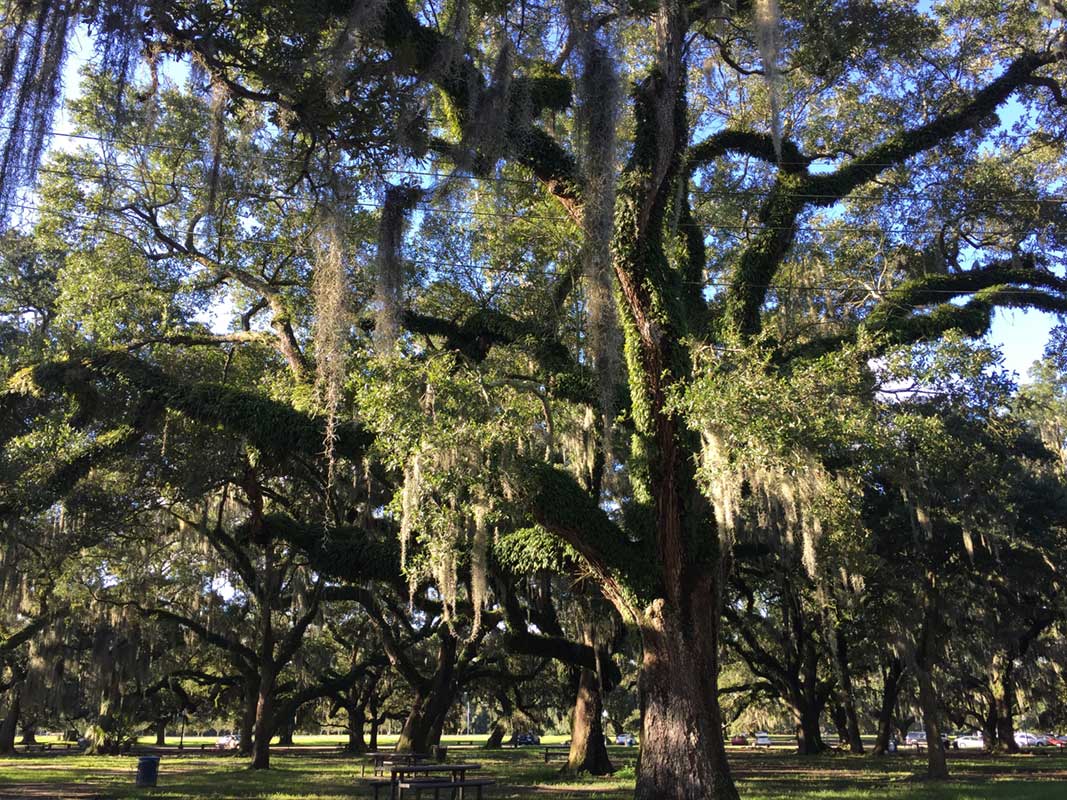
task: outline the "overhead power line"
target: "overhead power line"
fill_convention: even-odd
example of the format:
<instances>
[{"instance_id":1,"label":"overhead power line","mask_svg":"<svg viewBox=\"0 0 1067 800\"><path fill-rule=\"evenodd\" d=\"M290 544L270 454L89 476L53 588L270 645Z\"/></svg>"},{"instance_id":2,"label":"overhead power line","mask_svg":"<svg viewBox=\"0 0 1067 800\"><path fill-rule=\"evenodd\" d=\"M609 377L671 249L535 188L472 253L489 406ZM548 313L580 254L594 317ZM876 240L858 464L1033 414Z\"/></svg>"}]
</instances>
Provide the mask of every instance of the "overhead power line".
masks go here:
<instances>
[{"instance_id":1,"label":"overhead power line","mask_svg":"<svg viewBox=\"0 0 1067 800\"><path fill-rule=\"evenodd\" d=\"M107 145L122 145L135 148L154 149L205 156L213 156L211 149L159 143L142 142L132 139L114 138L50 130L48 135L53 137L95 142ZM394 167L381 169L384 173L432 178L436 180L464 180L491 183L505 183L540 188L539 182L506 176L480 176L451 172ZM1067 204L1067 198L1058 196L1038 197L1014 194L985 194L977 199L1001 202L1037 204L1042 203ZM758 189L707 189L695 188L693 194L726 197L751 196L764 197L770 194L770 190ZM855 200L878 201L886 198L876 194L850 194L843 197L835 194L817 193L795 193L791 196L808 199ZM305 159L257 153L256 159L270 163L306 165ZM887 167L900 166L896 163L848 162L850 166L866 166ZM903 196L918 200L930 200L925 193L914 192ZM805 164L809 162L780 162L784 165ZM900 195L891 188L887 188L887 193ZM0 129L14 129L9 125L0 125Z\"/></svg>"},{"instance_id":2,"label":"overhead power line","mask_svg":"<svg viewBox=\"0 0 1067 800\"><path fill-rule=\"evenodd\" d=\"M510 275L529 277L536 272L547 277L560 274L556 271L530 265L524 267L418 258L403 258L409 263L439 269L459 269L482 273ZM820 294L827 292L850 292L878 296L890 293L895 287L874 287L856 283L824 284L769 283L765 284L746 284L752 288L764 289L769 291ZM129 238L126 233L96 224L86 226L83 222L87 217L91 223L99 223L99 219L90 214L69 214L53 211L46 211L78 226L84 232L93 232ZM730 281L714 280L683 281L682 284L712 288L729 288L734 285ZM278 241L263 239L248 239L223 235L215 238L243 243L259 243L276 245ZM974 292L946 289L923 289L923 293L948 296L968 295ZM290 249L308 256L314 256L315 248L305 242L290 245ZM1030 294L1030 289L1001 289L1004 294ZM13 206L34 210L39 209L23 204L13 204ZM145 224L143 220L123 219L127 222L134 222ZM186 229L177 229L183 237ZM183 255L176 252L175 257Z\"/></svg>"}]
</instances>

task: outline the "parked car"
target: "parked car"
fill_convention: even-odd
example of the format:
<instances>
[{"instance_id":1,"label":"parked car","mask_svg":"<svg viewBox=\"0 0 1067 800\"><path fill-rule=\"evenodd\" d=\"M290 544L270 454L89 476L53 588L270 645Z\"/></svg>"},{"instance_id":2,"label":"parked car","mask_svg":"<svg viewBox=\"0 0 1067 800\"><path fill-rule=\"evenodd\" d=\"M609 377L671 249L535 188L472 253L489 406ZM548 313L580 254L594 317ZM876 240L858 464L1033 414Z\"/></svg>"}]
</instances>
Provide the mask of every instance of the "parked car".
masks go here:
<instances>
[{"instance_id":1,"label":"parked car","mask_svg":"<svg viewBox=\"0 0 1067 800\"><path fill-rule=\"evenodd\" d=\"M754 744L758 747L769 747L773 744L769 733L763 731L759 731L754 733Z\"/></svg>"},{"instance_id":2,"label":"parked car","mask_svg":"<svg viewBox=\"0 0 1067 800\"><path fill-rule=\"evenodd\" d=\"M540 737L536 733L530 732L519 732L514 735L513 742L515 746L534 745L540 744Z\"/></svg>"},{"instance_id":3,"label":"parked car","mask_svg":"<svg viewBox=\"0 0 1067 800\"><path fill-rule=\"evenodd\" d=\"M1031 732L1017 731L1013 736L1018 747L1032 747L1039 746L1040 742L1039 737Z\"/></svg>"},{"instance_id":4,"label":"parked car","mask_svg":"<svg viewBox=\"0 0 1067 800\"><path fill-rule=\"evenodd\" d=\"M748 741L747 737L741 734L733 736L730 741L730 745L743 746L748 746Z\"/></svg>"},{"instance_id":5,"label":"parked car","mask_svg":"<svg viewBox=\"0 0 1067 800\"><path fill-rule=\"evenodd\" d=\"M919 747L925 747L927 742L927 735L925 731L912 731L907 734L904 744ZM946 747L955 746L954 741L947 733L942 733L941 738L942 744Z\"/></svg>"},{"instance_id":6,"label":"parked car","mask_svg":"<svg viewBox=\"0 0 1067 800\"><path fill-rule=\"evenodd\" d=\"M955 741L955 746L959 749L974 749L985 750L984 736L980 731L975 733L962 735L958 736Z\"/></svg>"},{"instance_id":7,"label":"parked car","mask_svg":"<svg viewBox=\"0 0 1067 800\"><path fill-rule=\"evenodd\" d=\"M217 750L232 750L240 748L241 738L239 734L228 734L217 737L215 745Z\"/></svg>"},{"instance_id":8,"label":"parked car","mask_svg":"<svg viewBox=\"0 0 1067 800\"><path fill-rule=\"evenodd\" d=\"M635 736L629 733L616 734L615 740L615 744L629 747L636 746L637 740Z\"/></svg>"},{"instance_id":9,"label":"parked car","mask_svg":"<svg viewBox=\"0 0 1067 800\"><path fill-rule=\"evenodd\" d=\"M1067 734L1049 734L1048 739L1048 745L1061 748L1067 747Z\"/></svg>"}]
</instances>

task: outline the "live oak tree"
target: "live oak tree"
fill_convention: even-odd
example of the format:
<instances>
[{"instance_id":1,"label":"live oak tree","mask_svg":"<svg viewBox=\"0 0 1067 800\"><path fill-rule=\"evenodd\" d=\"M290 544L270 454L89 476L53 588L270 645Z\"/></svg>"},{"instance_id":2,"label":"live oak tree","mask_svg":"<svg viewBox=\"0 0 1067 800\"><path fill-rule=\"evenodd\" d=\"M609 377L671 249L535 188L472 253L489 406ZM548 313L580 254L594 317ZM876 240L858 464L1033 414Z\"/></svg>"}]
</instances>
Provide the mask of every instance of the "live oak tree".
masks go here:
<instances>
[{"instance_id":1,"label":"live oak tree","mask_svg":"<svg viewBox=\"0 0 1067 800\"><path fill-rule=\"evenodd\" d=\"M458 4L439 17L433 7L386 0L377 5L129 3L20 4L6 46L2 89L17 121L5 149L5 178L31 172L54 108L65 41L76 17L96 26L103 62L127 73L131 46L147 45L146 54L193 53L223 97L265 106L309 151L402 164L431 155L443 167L479 177L532 178L584 234L588 296L610 284L623 332L631 441L616 456L630 483L619 514L607 513L569 471L533 461L514 495L527 514L576 550L618 611L639 629L644 651L641 691L643 744L636 793L641 798L735 797L723 749L716 689L722 554L712 503L696 480L702 443L674 404L708 348L763 350L770 370L780 370L873 332L898 343L934 339L950 328L981 335L999 305L1064 311L1064 281L1051 268L1057 252L1059 209L1042 180L1062 163L1064 49L1060 6L943 3L928 14L903 6L860 2L784 5L777 23L762 4L657 3L556 9ZM537 383L563 393L544 341L497 307L449 314L448 296L430 317L404 308L394 292L383 295L382 329L394 319L414 335L439 336L475 362L495 348L526 357ZM809 266L860 256L847 246L868 228L871 276L823 303ZM1033 179L984 196L974 191L986 164L1009 161L1019 153L1034 160ZM809 302L810 325L774 325L795 284ZM604 399L615 397L608 350L568 359L596 365ZM1010 131L992 123L1013 98L1028 111ZM807 236L842 226L844 236L825 238L828 259ZM1004 214L1008 196L1024 200L1028 214ZM580 282L565 274L555 281L566 298ZM932 185L948 187L945 197L918 191ZM611 330L602 303L596 329Z\"/></svg>"}]
</instances>

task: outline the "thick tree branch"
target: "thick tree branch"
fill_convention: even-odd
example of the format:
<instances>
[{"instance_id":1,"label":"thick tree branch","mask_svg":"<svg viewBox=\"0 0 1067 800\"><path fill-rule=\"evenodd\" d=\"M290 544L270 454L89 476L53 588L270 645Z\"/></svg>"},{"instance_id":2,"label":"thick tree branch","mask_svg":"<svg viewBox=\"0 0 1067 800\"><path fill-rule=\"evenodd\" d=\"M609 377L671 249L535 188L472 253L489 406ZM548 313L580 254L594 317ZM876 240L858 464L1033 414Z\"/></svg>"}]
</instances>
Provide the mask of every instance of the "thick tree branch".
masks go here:
<instances>
[{"instance_id":1,"label":"thick tree branch","mask_svg":"<svg viewBox=\"0 0 1067 800\"><path fill-rule=\"evenodd\" d=\"M758 216L763 228L744 252L727 291L726 302L726 335L746 339L753 336L760 330L760 311L779 267L795 238L799 214L807 207L826 207L834 204L881 173L966 131L976 128L1020 87L1028 83L1037 69L1065 58L1061 52L1026 53L1013 61L1003 74L973 96L962 108L946 113L919 127L899 132L829 174L807 174L806 164L802 171L787 172L783 167Z\"/></svg>"},{"instance_id":2,"label":"thick tree branch","mask_svg":"<svg viewBox=\"0 0 1067 800\"><path fill-rule=\"evenodd\" d=\"M625 616L636 619L644 598L652 597L662 578L654 568L654 561L641 545L630 541L623 530L614 523L571 475L544 463L530 463L528 474L530 483L526 500L531 514L542 527L559 537L577 551L602 580L605 594Z\"/></svg>"}]
</instances>

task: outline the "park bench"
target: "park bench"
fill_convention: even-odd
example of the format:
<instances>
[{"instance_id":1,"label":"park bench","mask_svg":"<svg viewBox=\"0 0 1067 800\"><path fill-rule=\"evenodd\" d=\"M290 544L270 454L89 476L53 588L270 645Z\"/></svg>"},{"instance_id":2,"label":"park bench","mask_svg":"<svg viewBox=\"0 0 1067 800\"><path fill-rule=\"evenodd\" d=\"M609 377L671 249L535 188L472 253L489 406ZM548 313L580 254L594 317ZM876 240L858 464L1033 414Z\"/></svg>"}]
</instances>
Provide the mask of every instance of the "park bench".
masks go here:
<instances>
[{"instance_id":1,"label":"park bench","mask_svg":"<svg viewBox=\"0 0 1067 800\"><path fill-rule=\"evenodd\" d=\"M45 743L28 744L23 746L23 752L44 752L62 748L70 750L78 746L76 742L47 742Z\"/></svg>"},{"instance_id":2,"label":"park bench","mask_svg":"<svg viewBox=\"0 0 1067 800\"><path fill-rule=\"evenodd\" d=\"M459 800L469 800L470 796L466 792L473 789L476 800L480 800L483 796L483 790L487 787L495 785L495 781L491 779L480 779L459 781L449 780L422 780L413 779L397 782L397 800L402 800L405 791L414 792L417 799L422 793L432 791L434 800L441 800L442 789L447 792L446 797L453 797Z\"/></svg>"},{"instance_id":3,"label":"park bench","mask_svg":"<svg viewBox=\"0 0 1067 800\"><path fill-rule=\"evenodd\" d=\"M544 760L546 764L550 762L550 760L560 758L565 759L569 759L570 746L558 745L556 746L546 746L543 748L544 754Z\"/></svg>"},{"instance_id":4,"label":"park bench","mask_svg":"<svg viewBox=\"0 0 1067 800\"><path fill-rule=\"evenodd\" d=\"M387 790L387 797L394 797L396 792L396 783L390 778L372 778L368 782L373 791L375 800L378 800L380 794L383 789ZM443 779L431 777L425 777L421 778L416 778L406 779L404 783L433 782L439 782Z\"/></svg>"}]
</instances>

